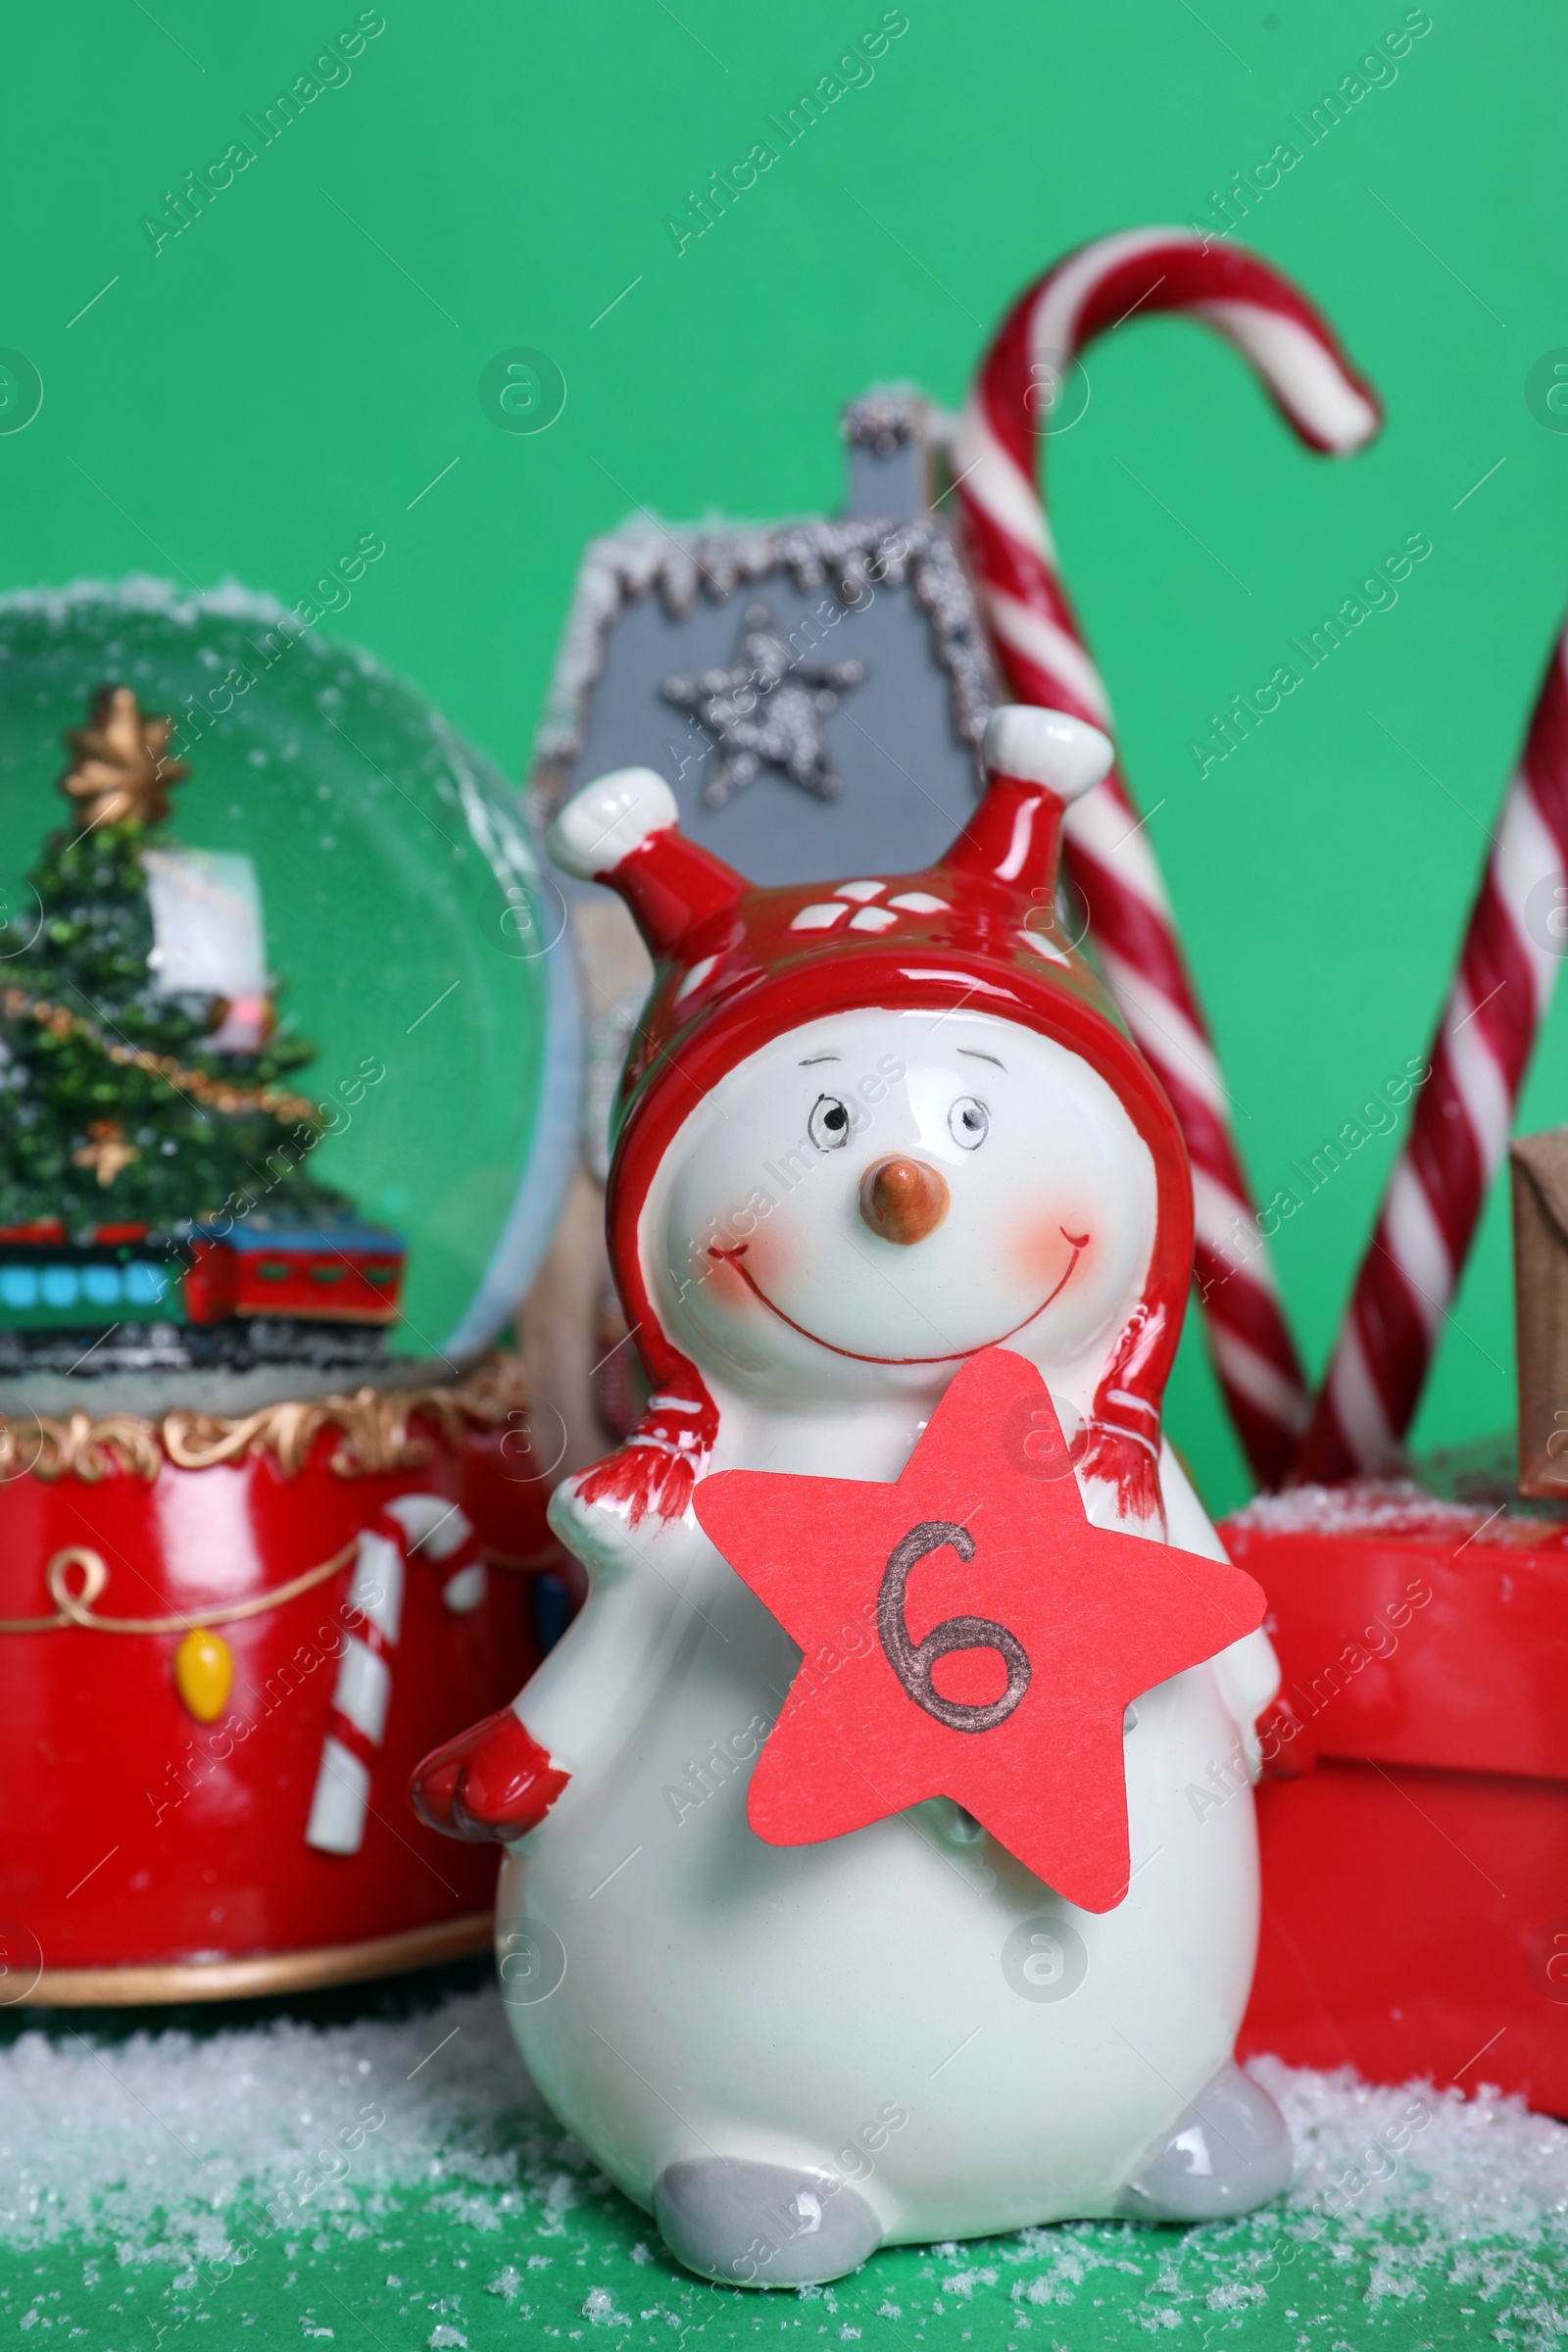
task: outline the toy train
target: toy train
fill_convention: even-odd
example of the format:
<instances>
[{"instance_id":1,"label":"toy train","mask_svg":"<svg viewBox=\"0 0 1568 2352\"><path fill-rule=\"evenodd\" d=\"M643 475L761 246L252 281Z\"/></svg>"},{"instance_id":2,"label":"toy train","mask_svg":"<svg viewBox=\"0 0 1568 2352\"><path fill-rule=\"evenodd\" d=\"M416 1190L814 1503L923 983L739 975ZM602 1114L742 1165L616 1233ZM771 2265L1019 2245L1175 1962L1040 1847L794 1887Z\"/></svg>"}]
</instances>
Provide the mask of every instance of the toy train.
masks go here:
<instances>
[{"instance_id":1,"label":"toy train","mask_svg":"<svg viewBox=\"0 0 1568 2352\"><path fill-rule=\"evenodd\" d=\"M254 1351L276 1355L288 1331L322 1339L333 1326L360 1355L398 1320L406 1249L399 1236L379 1227L350 1223L306 1227L238 1225L225 1232L199 1223L162 1234L139 1224L101 1224L85 1239L70 1240L58 1220L0 1229L0 1338L27 1354L51 1345L51 1335L85 1335L161 1327L170 1341L182 1330L192 1338L227 1326L238 1345L197 1348L200 1355L251 1353L248 1342L271 1335Z\"/></svg>"}]
</instances>

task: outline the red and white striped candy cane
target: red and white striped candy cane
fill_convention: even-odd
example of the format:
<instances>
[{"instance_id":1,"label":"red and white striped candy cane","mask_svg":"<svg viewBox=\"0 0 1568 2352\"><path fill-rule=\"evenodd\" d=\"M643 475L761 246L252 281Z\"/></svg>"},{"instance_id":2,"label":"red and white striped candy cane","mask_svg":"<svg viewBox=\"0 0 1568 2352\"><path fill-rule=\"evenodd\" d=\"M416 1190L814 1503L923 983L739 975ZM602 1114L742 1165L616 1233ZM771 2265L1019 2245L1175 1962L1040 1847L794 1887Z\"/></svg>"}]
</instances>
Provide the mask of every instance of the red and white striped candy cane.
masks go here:
<instances>
[{"instance_id":1,"label":"red and white striped candy cane","mask_svg":"<svg viewBox=\"0 0 1568 2352\"><path fill-rule=\"evenodd\" d=\"M415 1555L437 1565L445 1606L461 1615L478 1606L485 1596L487 1571L478 1559L473 1528L464 1512L444 1496L414 1492L391 1498L360 1537L345 1606L359 1621L342 1649L305 1840L321 1851L353 1855L363 1844L369 1806L374 1759L383 1740L393 1687L392 1654L400 1641L407 1563Z\"/></svg>"},{"instance_id":2,"label":"red and white striped candy cane","mask_svg":"<svg viewBox=\"0 0 1568 2352\"><path fill-rule=\"evenodd\" d=\"M1313 449L1341 455L1362 446L1376 430L1381 412L1322 318L1287 280L1253 254L1155 227L1099 239L1055 266L1017 301L991 347L957 429L953 455L963 532L1004 673L1017 699L1068 711L1108 728L1108 701L1065 593L1035 472L1048 393L1090 341L1133 317L1174 310L1212 325L1249 360L1297 434ZM1221 1387L1255 1475L1267 1486L1282 1482L1311 1411L1305 1381L1284 1315L1228 1116L1226 1095L1152 847L1119 768L1067 813L1068 867L1088 906L1094 948L1109 987L1175 1106L1193 1164L1197 1218L1197 1274Z\"/></svg>"},{"instance_id":3,"label":"red and white striped candy cane","mask_svg":"<svg viewBox=\"0 0 1568 2352\"><path fill-rule=\"evenodd\" d=\"M1568 636L1566 629L1553 650L1521 759L1509 782L1492 850L1470 916L1454 979L1429 1052L1430 1070L1416 1101L1405 1146L1396 1161L1295 1473L1296 1479L1328 1482L1393 1465L1416 1411L1434 1349L1509 1134L1528 1059L1553 993L1568 941L1560 935L1568 895Z\"/></svg>"}]
</instances>

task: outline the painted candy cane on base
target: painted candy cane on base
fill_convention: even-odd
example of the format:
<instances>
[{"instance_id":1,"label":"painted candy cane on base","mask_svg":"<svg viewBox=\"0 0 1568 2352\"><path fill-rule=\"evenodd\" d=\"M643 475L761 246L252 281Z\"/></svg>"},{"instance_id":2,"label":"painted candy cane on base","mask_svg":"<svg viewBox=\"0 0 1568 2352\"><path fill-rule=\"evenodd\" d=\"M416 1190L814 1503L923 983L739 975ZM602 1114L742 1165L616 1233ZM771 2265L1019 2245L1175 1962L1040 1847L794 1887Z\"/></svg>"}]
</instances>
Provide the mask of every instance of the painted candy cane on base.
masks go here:
<instances>
[{"instance_id":1,"label":"painted candy cane on base","mask_svg":"<svg viewBox=\"0 0 1568 2352\"><path fill-rule=\"evenodd\" d=\"M374 1758L382 1742L393 1687L391 1657L400 1640L407 1567L415 1555L439 1567L444 1605L461 1615L478 1606L485 1596L487 1571L476 1555L471 1523L447 1497L422 1493L395 1496L361 1535L344 1609L358 1624L342 1650L305 1841L325 1852L352 1854L360 1851L368 1815Z\"/></svg>"},{"instance_id":2,"label":"painted candy cane on base","mask_svg":"<svg viewBox=\"0 0 1568 2352\"><path fill-rule=\"evenodd\" d=\"M1557 981L1563 948L1553 945L1545 917L1558 914L1568 854L1568 635L1554 649L1521 760L1508 785L1492 851L1468 923L1455 977L1429 1053L1430 1072L1416 1101L1405 1148L1396 1161L1295 1476L1327 1483L1395 1463L1419 1402L1435 1346L1480 1219L1490 1182L1505 1149L1530 1054Z\"/></svg>"},{"instance_id":3,"label":"painted candy cane on base","mask_svg":"<svg viewBox=\"0 0 1568 2352\"><path fill-rule=\"evenodd\" d=\"M1342 455L1363 446L1379 424L1378 405L1312 306L1273 269L1244 250L1212 247L1178 229L1146 229L1101 239L1060 262L1017 302L993 343L957 430L953 456L963 532L1004 673L1017 699L1066 710L1108 729L1108 701L1066 595L1035 475L1048 397L1069 364L1092 340L1133 317L1173 310L1210 324L1247 357L1298 437L1315 450ZM1066 826L1068 867L1089 907L1092 940L1110 990L1172 1101L1193 1163L1197 1215L1197 1272L1219 1380L1252 1468L1264 1485L1281 1483L1311 1412L1304 1377L1291 1339L1234 1140L1220 1071L1182 954L1153 852L1118 767L1069 811Z\"/></svg>"}]
</instances>

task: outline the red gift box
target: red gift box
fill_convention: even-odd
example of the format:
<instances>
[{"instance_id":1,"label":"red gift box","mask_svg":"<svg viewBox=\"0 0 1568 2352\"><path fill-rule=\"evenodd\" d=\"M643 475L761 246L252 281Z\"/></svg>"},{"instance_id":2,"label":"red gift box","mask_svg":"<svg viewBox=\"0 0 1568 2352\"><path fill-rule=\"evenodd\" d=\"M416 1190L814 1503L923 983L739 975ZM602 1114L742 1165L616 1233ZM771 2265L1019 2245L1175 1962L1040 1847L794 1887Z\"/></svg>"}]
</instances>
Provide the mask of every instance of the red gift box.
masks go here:
<instances>
[{"instance_id":1,"label":"red gift box","mask_svg":"<svg viewBox=\"0 0 1568 2352\"><path fill-rule=\"evenodd\" d=\"M1501 2085L1543 2111L1568 2116L1568 1524L1511 1502L1500 1480L1476 1500L1448 1501L1412 1484L1364 1481L1258 1499L1221 1528L1231 1557L1263 1585L1284 1678L1281 1715L1265 1729L1266 1780L1257 1792L1264 1912L1257 1974L1239 2048L1320 2068L1349 2063L1369 2081Z\"/></svg>"}]
</instances>

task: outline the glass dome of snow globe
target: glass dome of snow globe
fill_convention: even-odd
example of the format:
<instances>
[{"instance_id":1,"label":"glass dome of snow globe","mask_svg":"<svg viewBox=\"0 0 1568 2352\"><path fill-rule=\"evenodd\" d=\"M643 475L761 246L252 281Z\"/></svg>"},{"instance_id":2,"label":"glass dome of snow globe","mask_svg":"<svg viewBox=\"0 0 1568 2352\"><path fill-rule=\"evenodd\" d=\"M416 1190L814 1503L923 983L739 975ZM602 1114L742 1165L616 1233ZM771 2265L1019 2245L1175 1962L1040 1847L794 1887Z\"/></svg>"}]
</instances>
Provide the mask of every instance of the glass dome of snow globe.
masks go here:
<instances>
[{"instance_id":1,"label":"glass dome of snow globe","mask_svg":"<svg viewBox=\"0 0 1568 2352\"><path fill-rule=\"evenodd\" d=\"M235 588L188 599L156 582L0 598L0 1380L269 1373L316 1369L319 1388L358 1368L396 1378L399 1358L455 1367L478 1354L514 1313L548 1243L574 1152L578 1027L564 906L536 857L517 793L407 685L302 615Z\"/></svg>"}]
</instances>

